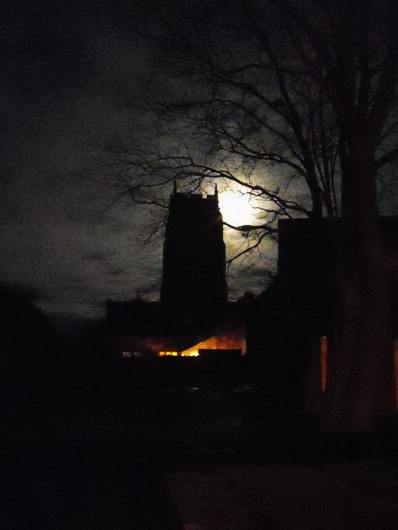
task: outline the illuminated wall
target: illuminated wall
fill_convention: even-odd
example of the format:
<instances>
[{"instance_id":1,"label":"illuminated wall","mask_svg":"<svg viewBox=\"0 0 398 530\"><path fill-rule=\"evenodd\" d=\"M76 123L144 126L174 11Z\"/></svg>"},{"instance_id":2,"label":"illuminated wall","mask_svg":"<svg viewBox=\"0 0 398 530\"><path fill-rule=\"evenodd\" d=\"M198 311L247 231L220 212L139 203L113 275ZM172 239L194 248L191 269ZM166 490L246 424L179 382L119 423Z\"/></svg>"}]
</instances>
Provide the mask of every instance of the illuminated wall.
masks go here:
<instances>
[{"instance_id":1,"label":"illuminated wall","mask_svg":"<svg viewBox=\"0 0 398 530\"><path fill-rule=\"evenodd\" d=\"M180 352L174 351L159 351L159 356L164 356L199 357L199 350L203 349L210 350L240 350L242 355L246 355L246 341L244 332L241 330L228 331L224 331L219 333L195 344L188 348Z\"/></svg>"}]
</instances>

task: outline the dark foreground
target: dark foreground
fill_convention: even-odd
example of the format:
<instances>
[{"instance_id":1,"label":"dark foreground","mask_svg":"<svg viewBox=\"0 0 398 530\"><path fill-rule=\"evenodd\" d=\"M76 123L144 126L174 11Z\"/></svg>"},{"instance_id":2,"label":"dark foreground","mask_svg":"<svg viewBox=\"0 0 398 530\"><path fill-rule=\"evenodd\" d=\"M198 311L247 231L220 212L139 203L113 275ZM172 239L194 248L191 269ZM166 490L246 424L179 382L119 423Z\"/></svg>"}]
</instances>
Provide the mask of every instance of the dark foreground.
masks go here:
<instances>
[{"instance_id":1,"label":"dark foreground","mask_svg":"<svg viewBox=\"0 0 398 530\"><path fill-rule=\"evenodd\" d=\"M0 528L7 530L56 530L177 530L182 528L192 530L343 530L347 529L384 530L396 529L398 517L398 462L379 458L353 462L341 461L318 463L278 463L238 462L236 457L231 461L194 457L180 462L142 457L120 450L67 449L15 447L1 450L2 492L0 503Z\"/></svg>"},{"instance_id":2,"label":"dark foreground","mask_svg":"<svg viewBox=\"0 0 398 530\"><path fill-rule=\"evenodd\" d=\"M396 430L391 427L372 436L333 438L321 436L306 422L292 399L277 400L241 367L226 373L211 370L201 374L162 367L161 371L133 370L126 365L105 365L64 363L41 369L22 370L18 366L2 372L2 419L0 529L83 530L163 530L184 528L191 530L285 530L396 529L398 525L398 463L395 452L398 442Z\"/></svg>"}]
</instances>

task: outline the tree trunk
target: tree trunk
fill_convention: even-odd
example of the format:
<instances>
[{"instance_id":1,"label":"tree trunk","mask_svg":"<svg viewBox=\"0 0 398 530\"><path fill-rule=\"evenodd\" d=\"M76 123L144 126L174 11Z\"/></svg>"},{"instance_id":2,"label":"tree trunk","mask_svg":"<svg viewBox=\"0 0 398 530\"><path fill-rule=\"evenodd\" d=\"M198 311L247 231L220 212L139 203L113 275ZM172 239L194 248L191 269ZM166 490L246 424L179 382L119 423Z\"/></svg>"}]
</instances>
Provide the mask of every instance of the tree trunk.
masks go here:
<instances>
[{"instance_id":1,"label":"tree trunk","mask_svg":"<svg viewBox=\"0 0 398 530\"><path fill-rule=\"evenodd\" d=\"M334 355L330 369L330 380L323 426L327 430L337 432L364 432L374 430L382 419L392 412L394 391L393 387L392 344L389 336L388 315L388 290L378 213L374 166L365 153L353 149L343 176L343 191L342 217L334 227L335 262L336 282Z\"/></svg>"}]
</instances>

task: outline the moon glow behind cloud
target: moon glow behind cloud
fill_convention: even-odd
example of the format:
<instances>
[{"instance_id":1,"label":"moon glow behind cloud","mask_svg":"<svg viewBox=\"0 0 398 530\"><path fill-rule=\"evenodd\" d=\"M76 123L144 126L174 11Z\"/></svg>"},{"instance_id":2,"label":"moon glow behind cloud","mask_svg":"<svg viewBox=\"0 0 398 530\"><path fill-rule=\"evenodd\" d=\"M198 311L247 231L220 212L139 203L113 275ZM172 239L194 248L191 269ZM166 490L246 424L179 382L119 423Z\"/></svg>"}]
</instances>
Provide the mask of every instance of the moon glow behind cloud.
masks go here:
<instances>
[{"instance_id":1,"label":"moon glow behind cloud","mask_svg":"<svg viewBox=\"0 0 398 530\"><path fill-rule=\"evenodd\" d=\"M255 220L253 205L251 204L249 196L236 191L229 190L219 194L219 201L220 209L225 222L234 226L239 226L253 224Z\"/></svg>"}]
</instances>

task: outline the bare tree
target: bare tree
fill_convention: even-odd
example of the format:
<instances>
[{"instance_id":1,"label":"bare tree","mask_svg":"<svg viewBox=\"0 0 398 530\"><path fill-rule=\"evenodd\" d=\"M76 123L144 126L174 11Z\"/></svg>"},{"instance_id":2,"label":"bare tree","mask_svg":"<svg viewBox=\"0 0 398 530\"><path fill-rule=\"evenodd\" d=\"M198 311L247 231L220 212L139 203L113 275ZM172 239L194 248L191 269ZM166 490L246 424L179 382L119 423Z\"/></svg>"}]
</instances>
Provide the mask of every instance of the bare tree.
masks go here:
<instances>
[{"instance_id":1,"label":"bare tree","mask_svg":"<svg viewBox=\"0 0 398 530\"><path fill-rule=\"evenodd\" d=\"M295 2L289 0L276 3L287 30L287 35L299 59L310 77L321 87L332 106L338 123L338 131L342 208L341 219L335 230L336 277L339 296L337 302L336 348L332 383L329 392L330 403L326 423L329 428L368 430L373 428L378 419L392 411L393 387L392 350L388 326L387 278L379 224L379 215L377 195L377 174L379 169L398 154L396 147L385 140L396 130L395 111L397 80L397 54L398 7L395 1L375 2L337 2L311 3L312 11L306 13L299 10Z\"/></svg>"},{"instance_id":2,"label":"bare tree","mask_svg":"<svg viewBox=\"0 0 398 530\"><path fill-rule=\"evenodd\" d=\"M334 430L368 430L392 408L392 358L387 326L388 318L387 288L378 218L377 177L381 169L398 157L396 145L396 111L398 7L394 0L344 2L340 0L315 1L271 0L264 2L237 1L198 6L194 3L173 13L167 12L155 22L153 40L162 43L161 61L168 64L168 73L150 90L149 105L155 117L156 132L147 143L135 141L126 149L111 150L111 167L115 169L123 192L129 193L135 201L163 205L164 188L179 180L188 189L195 189L212 179L240 186L253 198L260 214L254 226L241 226L236 229L255 237L252 248L264 237L275 233L277 219L288 216L329 217L333 226L337 284L335 345L325 418L325 427Z\"/></svg>"},{"instance_id":3,"label":"bare tree","mask_svg":"<svg viewBox=\"0 0 398 530\"><path fill-rule=\"evenodd\" d=\"M141 137L122 147L108 148L112 169L116 168L119 184L135 201L158 205L162 202L162 190L177 180L193 191L213 179L238 186L254 198L264 200L255 202L261 221L253 231L272 233L275 229L275 221L281 216L301 216L322 217L326 212L330 217L338 214L338 201L335 180L338 169L337 162L336 122L329 103L318 86L293 64L285 66L277 53L271 48L267 34L259 34L247 13L240 8L227 12L228 24L223 9L214 14L212 39L208 38L208 12L194 12L184 25L168 14L173 20L172 26L163 18L160 31L156 26L156 40L162 41L161 62L169 61L167 82L153 82L148 89L147 104L155 118L156 133L144 145ZM308 197L297 199L297 187L301 195ZM250 227L236 227L247 232Z\"/></svg>"}]
</instances>

